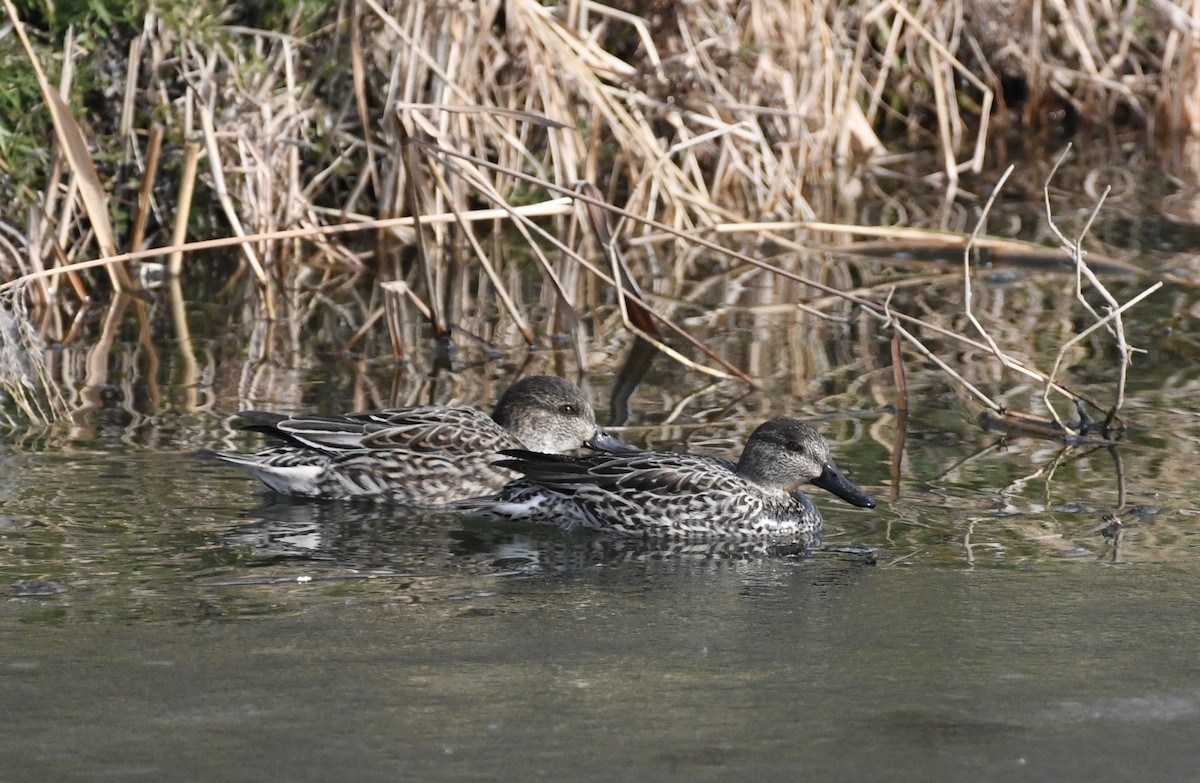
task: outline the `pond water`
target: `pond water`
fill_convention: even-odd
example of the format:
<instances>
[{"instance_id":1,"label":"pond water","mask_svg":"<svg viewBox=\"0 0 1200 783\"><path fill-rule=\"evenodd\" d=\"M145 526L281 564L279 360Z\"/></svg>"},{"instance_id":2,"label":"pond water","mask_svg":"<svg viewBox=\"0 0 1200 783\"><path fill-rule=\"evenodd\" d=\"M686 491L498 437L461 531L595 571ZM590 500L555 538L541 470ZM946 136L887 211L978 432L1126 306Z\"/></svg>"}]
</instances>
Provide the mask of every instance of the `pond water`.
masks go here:
<instances>
[{"instance_id":1,"label":"pond water","mask_svg":"<svg viewBox=\"0 0 1200 783\"><path fill-rule=\"evenodd\" d=\"M1200 726L1200 536L1195 531L1191 456L1177 444L1200 442L1193 432L1177 431L1167 444L1145 436L1118 450L1067 451L1047 442L1002 439L963 422L947 431L943 409L910 422L901 479L891 487L889 450L898 422L887 413L825 423L843 467L882 502L866 512L818 495L830 542L875 547L876 561L834 552L798 558L729 549L665 551L368 505L290 502L261 493L249 477L194 456L196 433L224 433L228 421L180 416L134 428L116 426L64 445L12 444L0 454L0 712L6 716L0 780L291 780L476 779L795 779L1009 780L1183 779L1200 763L1194 739ZM1125 476L1124 527L1115 541L1096 530L1118 502L1117 465ZM744 425L715 425L696 445L734 451Z\"/></svg>"},{"instance_id":2,"label":"pond water","mask_svg":"<svg viewBox=\"0 0 1200 783\"><path fill-rule=\"evenodd\" d=\"M1191 557L1197 541L1137 564L1078 554L1000 567L972 567L960 552L889 562L823 554L806 559L603 550L593 541L545 537L375 508L257 501L242 478L177 454L116 450L70 455L5 455L5 598L0 607L0 707L7 720L0 744L4 780L315 780L450 779L795 779L1009 780L1185 779L1200 761L1194 740L1200 721L1200 558ZM882 537L825 503L838 536L879 543ZM884 508L883 517L898 526L902 513Z\"/></svg>"},{"instance_id":3,"label":"pond water","mask_svg":"<svg viewBox=\"0 0 1200 783\"><path fill-rule=\"evenodd\" d=\"M735 455L754 424L784 412L819 422L845 472L880 502L870 512L812 493L825 516L827 543L871 549L873 558L837 551L797 557L726 545L669 548L516 528L383 506L288 501L262 493L248 476L198 457L201 448L253 448L261 442L232 424L239 407L338 410L427 401L490 404L518 372L576 373L572 350L496 356L465 341L450 373L438 371L423 347L395 374L380 340L357 355L340 350L356 327L317 307L308 331L263 336L249 306L179 302L150 314L157 353L129 327L108 342L64 347L55 370L77 414L71 429L10 430L0 446L0 780L612 780L1109 780L1189 778L1200 768L1200 538L1194 489L1200 479L1194 289L1176 284L1125 321L1137 354L1128 387L1126 438L1115 447L1006 436L979 426L978 413L937 369L908 360L909 417L897 416L889 337L869 321L817 322L794 308L797 288L739 272L715 306L703 291L673 314L693 334L764 383L760 392L690 372L660 356L631 384L628 334L612 327L582 353L600 416L638 445ZM1089 321L1077 314L1070 277L999 266L982 277L976 303L1000 342L1043 366ZM1040 412L1041 387L1000 372L992 358L933 336L926 339L970 381L1016 410ZM1100 334L1071 351L1064 375L1075 389L1106 400L1115 389L1115 352ZM951 272L898 292L894 305L935 318L962 293ZM1122 300L1144 287L1145 280L1113 283ZM1169 271L1186 273L1180 247ZM170 319L186 311L192 334Z\"/></svg>"}]
</instances>

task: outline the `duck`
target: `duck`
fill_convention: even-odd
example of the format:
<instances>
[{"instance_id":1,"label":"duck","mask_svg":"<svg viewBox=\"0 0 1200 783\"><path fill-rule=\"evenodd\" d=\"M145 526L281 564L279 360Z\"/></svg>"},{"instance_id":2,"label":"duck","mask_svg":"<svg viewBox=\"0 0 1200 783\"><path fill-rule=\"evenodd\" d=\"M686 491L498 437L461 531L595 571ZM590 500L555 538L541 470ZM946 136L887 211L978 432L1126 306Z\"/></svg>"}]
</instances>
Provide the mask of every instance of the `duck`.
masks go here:
<instances>
[{"instance_id":1,"label":"duck","mask_svg":"<svg viewBox=\"0 0 1200 783\"><path fill-rule=\"evenodd\" d=\"M215 452L216 459L247 468L269 489L279 494L320 499L383 501L415 506L436 507L496 492L518 475L496 464L497 453L505 450L557 454L585 447L602 450L632 449L598 426L592 406L579 388L561 377L544 375L521 378L506 390L490 415L476 408L423 405L326 416L280 414L254 410L240 411L238 416L249 424L244 428L280 439L283 443L254 453Z\"/></svg>"},{"instance_id":2,"label":"duck","mask_svg":"<svg viewBox=\"0 0 1200 783\"><path fill-rule=\"evenodd\" d=\"M474 501L474 514L488 519L558 526L568 530L589 529L624 537L687 539L719 538L788 540L808 548L819 546L824 521L815 505L797 489L802 483L817 486L858 507L874 508L876 501L850 481L832 459L827 441L810 424L791 418L778 416L756 427L737 462L710 455L669 452L611 452L576 457L535 453L520 449L503 449L499 466L523 475L491 498Z\"/></svg>"}]
</instances>

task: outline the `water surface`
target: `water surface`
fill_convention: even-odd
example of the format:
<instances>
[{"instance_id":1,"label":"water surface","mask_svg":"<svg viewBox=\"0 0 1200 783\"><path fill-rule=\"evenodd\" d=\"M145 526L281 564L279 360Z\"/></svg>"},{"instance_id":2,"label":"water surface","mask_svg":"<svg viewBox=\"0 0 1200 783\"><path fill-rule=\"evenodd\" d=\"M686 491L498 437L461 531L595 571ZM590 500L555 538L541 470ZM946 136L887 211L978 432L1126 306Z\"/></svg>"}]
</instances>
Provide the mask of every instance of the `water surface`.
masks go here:
<instances>
[{"instance_id":1,"label":"water surface","mask_svg":"<svg viewBox=\"0 0 1200 783\"><path fill-rule=\"evenodd\" d=\"M794 308L813 292L744 268L656 293L663 311L764 386L713 381L660 357L639 358L611 306L585 314L592 339L582 350L529 351L464 338L446 370L415 315L400 325L411 353L397 364L382 326L353 346L356 309L374 300L313 299L307 328L264 330L249 304L150 301L147 324L178 339L142 340L133 322L104 346L83 340L46 354L74 414L69 427L6 430L0 448L0 783L53 780L906 780L923 781L1187 779L1200 767L1200 630L1197 484L1200 480L1194 290L1174 285L1125 320L1135 355L1124 412L1131 426L1117 447L1014 437L980 427L977 408L943 372L908 358L908 419L898 416L890 334L838 304L828 322ZM589 363L585 381L602 417L636 445L736 456L753 426L775 414L809 418L828 436L841 467L880 502L875 510L854 509L814 489L831 544L871 548L873 560L829 553L801 559L739 546L656 546L509 527L366 504L291 502L261 493L249 476L195 457L200 448L253 449L262 442L232 425L238 408L334 411L423 402L489 405L518 373L553 372L576 378L580 356ZM976 310L1003 347L1042 368L1052 365L1062 344L1092 321L1080 315L1070 276L998 264L977 274ZM1039 385L998 369L995 357L930 334L926 341L971 382L1013 410L1045 414ZM1105 401L1114 396L1117 360L1111 340L1101 332L1074 346L1060 376L1074 388ZM933 266L929 285L899 289L892 305L967 334L958 279ZM809 257L795 268L882 290L913 267ZM515 335L483 301L464 328L500 343ZM530 282L521 306L545 316L544 286ZM1110 280L1122 300L1141 289L1144 280Z\"/></svg>"},{"instance_id":2,"label":"water surface","mask_svg":"<svg viewBox=\"0 0 1200 783\"><path fill-rule=\"evenodd\" d=\"M998 521L996 499L978 491L939 513L914 486L870 516L819 496L833 538L878 546L879 564L837 554L794 559L733 551L652 552L599 539L535 533L372 506L286 502L256 493L241 474L187 456L119 445L103 450L5 454L0 620L1 780L330 780L613 779L725 780L734 779L1070 780L1183 779L1200 763L1193 737L1200 726L1200 605L1195 536L1158 547L1132 537L1133 561L1115 555L1098 535L1078 534L1079 546L1040 548ZM1185 499L1165 493L1152 520L1182 514ZM975 523L979 552L971 563L962 541ZM1010 491L1007 503L1024 508L1030 499ZM1006 456L1019 467L1032 457L1018 450ZM950 525L965 507L976 522Z\"/></svg>"}]
</instances>

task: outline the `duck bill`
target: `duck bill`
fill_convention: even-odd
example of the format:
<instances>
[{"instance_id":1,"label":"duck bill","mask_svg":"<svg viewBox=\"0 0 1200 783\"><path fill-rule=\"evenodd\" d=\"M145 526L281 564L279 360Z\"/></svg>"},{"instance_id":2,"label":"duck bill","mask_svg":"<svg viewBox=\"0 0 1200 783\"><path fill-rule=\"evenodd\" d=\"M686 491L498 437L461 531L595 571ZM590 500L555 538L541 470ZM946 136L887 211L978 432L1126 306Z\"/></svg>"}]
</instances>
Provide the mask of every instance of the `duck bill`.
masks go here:
<instances>
[{"instance_id":1,"label":"duck bill","mask_svg":"<svg viewBox=\"0 0 1200 783\"><path fill-rule=\"evenodd\" d=\"M608 433L603 429L597 428L593 435L584 441L584 445L593 450L611 453L631 453L639 451L637 448L625 443Z\"/></svg>"},{"instance_id":2,"label":"duck bill","mask_svg":"<svg viewBox=\"0 0 1200 783\"><path fill-rule=\"evenodd\" d=\"M822 474L811 481L812 484L828 491L849 503L856 506L868 508L875 508L875 502L871 497L851 483L836 465L832 461L828 461L823 466Z\"/></svg>"}]
</instances>

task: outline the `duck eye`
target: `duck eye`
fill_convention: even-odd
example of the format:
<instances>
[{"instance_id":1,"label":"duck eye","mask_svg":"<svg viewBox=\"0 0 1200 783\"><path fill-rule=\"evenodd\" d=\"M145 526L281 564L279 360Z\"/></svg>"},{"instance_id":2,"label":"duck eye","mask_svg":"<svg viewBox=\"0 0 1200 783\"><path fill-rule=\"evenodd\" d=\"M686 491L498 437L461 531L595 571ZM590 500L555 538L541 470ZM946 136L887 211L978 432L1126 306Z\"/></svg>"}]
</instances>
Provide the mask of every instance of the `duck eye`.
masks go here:
<instances>
[{"instance_id":1,"label":"duck eye","mask_svg":"<svg viewBox=\"0 0 1200 783\"><path fill-rule=\"evenodd\" d=\"M800 452L804 450L803 445L798 441L792 440L786 441L786 448L790 451L796 452Z\"/></svg>"},{"instance_id":2,"label":"duck eye","mask_svg":"<svg viewBox=\"0 0 1200 783\"><path fill-rule=\"evenodd\" d=\"M574 415L577 413L577 409L575 405L571 403L565 403L559 406L559 412L566 415Z\"/></svg>"}]
</instances>

